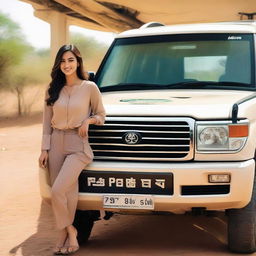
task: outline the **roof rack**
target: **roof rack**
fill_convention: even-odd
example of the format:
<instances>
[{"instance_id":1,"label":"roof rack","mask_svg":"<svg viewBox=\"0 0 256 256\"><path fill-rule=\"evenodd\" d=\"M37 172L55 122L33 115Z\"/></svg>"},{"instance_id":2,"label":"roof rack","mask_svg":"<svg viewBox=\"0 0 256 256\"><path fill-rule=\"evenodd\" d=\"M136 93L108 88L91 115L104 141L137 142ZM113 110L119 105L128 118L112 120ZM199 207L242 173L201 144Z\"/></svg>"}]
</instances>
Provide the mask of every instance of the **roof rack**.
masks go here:
<instances>
[{"instance_id":1,"label":"roof rack","mask_svg":"<svg viewBox=\"0 0 256 256\"><path fill-rule=\"evenodd\" d=\"M240 15L240 20L243 20L243 16L246 16L248 20L254 20L254 16L256 16L256 12L250 13L242 12L237 13Z\"/></svg>"},{"instance_id":2,"label":"roof rack","mask_svg":"<svg viewBox=\"0 0 256 256\"><path fill-rule=\"evenodd\" d=\"M149 22L147 23L146 23L139 28L141 29L148 28L152 27L165 26L165 25L159 22Z\"/></svg>"}]
</instances>

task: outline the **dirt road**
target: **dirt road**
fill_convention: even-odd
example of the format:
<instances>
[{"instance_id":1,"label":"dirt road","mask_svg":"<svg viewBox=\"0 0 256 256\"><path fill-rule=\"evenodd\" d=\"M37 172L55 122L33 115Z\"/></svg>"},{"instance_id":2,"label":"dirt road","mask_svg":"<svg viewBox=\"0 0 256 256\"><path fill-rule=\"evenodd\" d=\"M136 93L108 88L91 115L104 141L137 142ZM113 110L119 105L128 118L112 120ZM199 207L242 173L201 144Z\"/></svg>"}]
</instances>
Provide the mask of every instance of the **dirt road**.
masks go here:
<instances>
[{"instance_id":1,"label":"dirt road","mask_svg":"<svg viewBox=\"0 0 256 256\"><path fill-rule=\"evenodd\" d=\"M56 236L56 232L54 228L54 222L50 206L42 202L39 194L37 170L37 160L39 152L41 133L41 114L34 117L0 121L0 256L14 255L33 256L45 256L52 255L52 250ZM97 221L87 245L82 247L77 256L90 255L158 255L192 255L196 256L203 255L231 255L226 248L226 221L224 215L212 218L207 217L181 216L170 215L166 216L135 216L115 215L110 221Z\"/></svg>"}]
</instances>

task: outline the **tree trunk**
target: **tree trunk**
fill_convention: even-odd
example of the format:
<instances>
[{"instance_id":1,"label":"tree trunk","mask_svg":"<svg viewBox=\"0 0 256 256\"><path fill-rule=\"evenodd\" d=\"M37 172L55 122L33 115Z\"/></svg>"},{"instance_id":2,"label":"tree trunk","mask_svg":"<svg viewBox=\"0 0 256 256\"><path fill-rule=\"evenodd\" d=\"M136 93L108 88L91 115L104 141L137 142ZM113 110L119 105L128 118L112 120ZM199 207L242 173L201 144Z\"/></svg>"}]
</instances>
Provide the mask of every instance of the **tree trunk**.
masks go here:
<instances>
[{"instance_id":1,"label":"tree trunk","mask_svg":"<svg viewBox=\"0 0 256 256\"><path fill-rule=\"evenodd\" d=\"M17 102L18 112L18 116L22 116L22 89L18 87L15 87L15 91L17 96Z\"/></svg>"}]
</instances>

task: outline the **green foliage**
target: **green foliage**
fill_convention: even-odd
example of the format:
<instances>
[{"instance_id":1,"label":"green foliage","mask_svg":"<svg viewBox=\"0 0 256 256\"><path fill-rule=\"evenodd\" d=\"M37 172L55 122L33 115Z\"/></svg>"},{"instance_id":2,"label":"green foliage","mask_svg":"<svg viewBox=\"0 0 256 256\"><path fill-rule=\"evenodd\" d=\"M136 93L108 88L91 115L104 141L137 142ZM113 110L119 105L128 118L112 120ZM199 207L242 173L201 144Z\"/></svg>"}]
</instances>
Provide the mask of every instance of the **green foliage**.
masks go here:
<instances>
[{"instance_id":1,"label":"green foliage","mask_svg":"<svg viewBox=\"0 0 256 256\"><path fill-rule=\"evenodd\" d=\"M19 26L14 22L6 15L0 12L0 39L1 37L0 44L0 78L1 76L0 84L0 88L7 87L10 85L10 76L12 67L20 63L23 59L24 55L33 50L33 48L26 42L22 33Z\"/></svg>"},{"instance_id":2,"label":"green foliage","mask_svg":"<svg viewBox=\"0 0 256 256\"><path fill-rule=\"evenodd\" d=\"M42 48L35 50L36 55L37 55L44 58L50 58L50 49L48 48Z\"/></svg>"},{"instance_id":3,"label":"green foliage","mask_svg":"<svg viewBox=\"0 0 256 256\"><path fill-rule=\"evenodd\" d=\"M32 85L45 83L50 79L49 74L50 76L50 67L49 63L50 63L49 57L41 57L34 53L31 54L26 56L26 58L17 66L13 69L12 74L11 83L11 87L15 87L17 86L22 87L28 85Z\"/></svg>"},{"instance_id":4,"label":"green foliage","mask_svg":"<svg viewBox=\"0 0 256 256\"><path fill-rule=\"evenodd\" d=\"M19 39L23 36L22 35L19 25L12 21L7 15L0 12L0 35L1 39L5 40L12 39Z\"/></svg>"},{"instance_id":5,"label":"green foliage","mask_svg":"<svg viewBox=\"0 0 256 256\"><path fill-rule=\"evenodd\" d=\"M91 70L96 71L96 70L104 56L108 48L108 45L104 44L101 43L92 37L87 37L79 33L71 33L71 43L77 46L81 53L84 61L84 65L86 70L91 71Z\"/></svg>"},{"instance_id":6,"label":"green foliage","mask_svg":"<svg viewBox=\"0 0 256 256\"><path fill-rule=\"evenodd\" d=\"M21 31L19 25L14 22L6 15L0 12L0 90L8 90L13 92L16 97L17 103L17 111L18 115L28 113L35 99L25 100L24 95L26 86L31 86L40 84L49 84L52 61L50 57L50 49L35 49L27 43L24 36ZM71 43L75 44L81 52L85 63L84 62L85 69L91 71L91 70L96 71L108 47L106 44L102 44L91 37L85 37L84 35L77 33L71 33Z\"/></svg>"},{"instance_id":7,"label":"green foliage","mask_svg":"<svg viewBox=\"0 0 256 256\"><path fill-rule=\"evenodd\" d=\"M16 97L17 103L17 110L18 116L28 112L34 99L29 99L32 103L30 104L24 100L24 92L25 86L45 83L49 83L50 66L49 68L50 58L49 49L36 50L30 45L26 41L19 26L8 17L7 15L0 13L0 78L1 76L0 85L0 89L12 91Z\"/></svg>"}]
</instances>

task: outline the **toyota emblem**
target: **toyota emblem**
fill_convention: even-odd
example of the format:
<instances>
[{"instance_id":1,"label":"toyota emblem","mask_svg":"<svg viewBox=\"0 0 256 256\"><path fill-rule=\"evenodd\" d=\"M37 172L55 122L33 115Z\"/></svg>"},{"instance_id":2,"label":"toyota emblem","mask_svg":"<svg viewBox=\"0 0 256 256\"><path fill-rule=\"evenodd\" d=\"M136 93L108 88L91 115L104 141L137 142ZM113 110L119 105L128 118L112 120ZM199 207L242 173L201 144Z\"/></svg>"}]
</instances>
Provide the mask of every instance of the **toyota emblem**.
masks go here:
<instances>
[{"instance_id":1,"label":"toyota emblem","mask_svg":"<svg viewBox=\"0 0 256 256\"><path fill-rule=\"evenodd\" d=\"M142 137L139 133L135 132L128 132L123 135L123 139L126 144L133 145L139 143L139 141L140 141Z\"/></svg>"}]
</instances>

